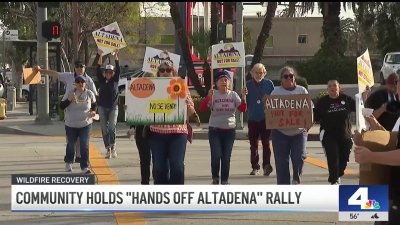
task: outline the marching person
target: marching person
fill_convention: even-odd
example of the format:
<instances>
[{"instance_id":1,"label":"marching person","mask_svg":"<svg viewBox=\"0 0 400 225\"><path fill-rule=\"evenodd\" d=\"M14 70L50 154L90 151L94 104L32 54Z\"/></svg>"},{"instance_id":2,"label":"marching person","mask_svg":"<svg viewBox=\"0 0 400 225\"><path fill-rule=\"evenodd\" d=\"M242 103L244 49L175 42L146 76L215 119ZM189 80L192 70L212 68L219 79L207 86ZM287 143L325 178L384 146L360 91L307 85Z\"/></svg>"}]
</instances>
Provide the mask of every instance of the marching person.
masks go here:
<instances>
[{"instance_id":1,"label":"marching person","mask_svg":"<svg viewBox=\"0 0 400 225\"><path fill-rule=\"evenodd\" d=\"M306 145L309 127L303 128L279 129L272 129L271 134L273 149L275 160L277 179L277 184L300 184L304 164L304 160L306 157ZM308 91L302 86L296 84L295 80L296 74L293 68L287 66L280 69L281 86L276 88L272 91L271 95L291 95L308 94ZM293 171L293 177L292 182L289 167L289 159L291 159Z\"/></svg>"},{"instance_id":2,"label":"marching person","mask_svg":"<svg viewBox=\"0 0 400 225\"><path fill-rule=\"evenodd\" d=\"M202 100L199 111L206 111L208 107L211 109L211 113L209 121L209 128L208 135L211 152L211 162L212 184L219 184L221 178L221 184L225 185L229 184L230 162L235 136L235 130L236 124L235 113L237 109L242 112L246 112L247 108L246 100L247 88L242 88L242 100L235 91L230 90L231 79L230 75L225 69L217 73L214 79L214 84L215 82L217 90L210 89L207 97ZM221 169L221 177L220 174L220 167Z\"/></svg>"},{"instance_id":3,"label":"marching person","mask_svg":"<svg viewBox=\"0 0 400 225\"><path fill-rule=\"evenodd\" d=\"M106 65L104 75L101 69L102 61L102 57L103 51L100 49L98 49L99 61L98 59L97 73L96 73L99 85L99 97L98 108L102 132L103 140L104 145L106 149L106 154L105 158L109 159L117 157L117 153L115 148L116 142L115 143L116 135L116 127L118 115L118 99L119 95L118 88L118 84L120 76L120 69L118 55L118 50L114 51L115 66L110 64Z\"/></svg>"},{"instance_id":4,"label":"marching person","mask_svg":"<svg viewBox=\"0 0 400 225\"><path fill-rule=\"evenodd\" d=\"M261 139L263 150L263 156L262 167L264 176L269 176L273 169L270 162L271 152L269 141L271 130L266 129L265 115L264 110L265 106L263 98L268 95L274 90L274 85L270 79L265 79L267 72L264 65L260 63L256 63L253 67L250 72L252 79L246 82L246 86L248 91L247 100L248 134L250 145L250 160L252 168L250 175L258 175L260 170L258 146L259 138Z\"/></svg>"},{"instance_id":5,"label":"marching person","mask_svg":"<svg viewBox=\"0 0 400 225\"><path fill-rule=\"evenodd\" d=\"M329 174L328 180L330 184L340 184L340 177L343 176L349 160L349 156L351 151L352 145L351 123L350 118L351 113L356 111L356 105L355 100L341 91L339 83L337 80L330 80L327 87L328 95L321 97L316 104L314 111L315 121L320 123L320 134L321 140L325 153L327 159Z\"/></svg>"},{"instance_id":6,"label":"marching person","mask_svg":"<svg viewBox=\"0 0 400 225\"><path fill-rule=\"evenodd\" d=\"M66 171L71 172L75 153L74 146L78 137L81 151L81 156L80 167L83 174L90 174L92 173L89 167L89 145L90 133L93 120L92 119L96 114L96 99L94 93L90 90L86 88L86 79L82 76L77 76L75 79L76 88L68 90L65 94L60 104L61 109L65 109L65 127L67 139L66 153L64 159Z\"/></svg>"}]
</instances>

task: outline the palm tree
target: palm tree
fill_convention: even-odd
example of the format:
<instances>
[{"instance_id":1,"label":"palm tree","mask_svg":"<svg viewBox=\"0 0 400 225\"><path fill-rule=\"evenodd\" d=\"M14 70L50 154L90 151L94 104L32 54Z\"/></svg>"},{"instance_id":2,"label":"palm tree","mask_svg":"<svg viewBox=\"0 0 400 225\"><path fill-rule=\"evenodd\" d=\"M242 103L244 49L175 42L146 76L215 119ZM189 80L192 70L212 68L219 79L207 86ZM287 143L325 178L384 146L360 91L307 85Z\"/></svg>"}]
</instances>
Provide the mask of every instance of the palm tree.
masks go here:
<instances>
[{"instance_id":1,"label":"palm tree","mask_svg":"<svg viewBox=\"0 0 400 225\"><path fill-rule=\"evenodd\" d=\"M195 71L194 67L189 48L188 35L185 30L181 21L180 18L178 7L176 2L168 2L168 3L170 7L170 11L171 17L175 26L175 31L180 43L182 51L182 57L186 63L187 68L189 77L193 83L194 86L199 95L203 97L207 95L206 94L199 81L197 73Z\"/></svg>"},{"instance_id":2,"label":"palm tree","mask_svg":"<svg viewBox=\"0 0 400 225\"><path fill-rule=\"evenodd\" d=\"M211 31L205 30L204 27L200 27L199 32L193 32L193 33L190 37L190 39L191 43L194 48L199 54L200 58L203 59L203 76L205 87L205 93L209 93L208 92L211 87L211 67L207 60L208 58L210 47L210 41Z\"/></svg>"},{"instance_id":3,"label":"palm tree","mask_svg":"<svg viewBox=\"0 0 400 225\"><path fill-rule=\"evenodd\" d=\"M257 63L261 62L262 54L263 56L264 47L269 36L269 33L271 29L272 25L272 20L275 15L277 7L277 2L269 2L267 8L263 25L257 40L256 48L255 46L253 57L250 68L251 68ZM249 72L246 76L246 80L247 80L251 79L251 76Z\"/></svg>"}]
</instances>

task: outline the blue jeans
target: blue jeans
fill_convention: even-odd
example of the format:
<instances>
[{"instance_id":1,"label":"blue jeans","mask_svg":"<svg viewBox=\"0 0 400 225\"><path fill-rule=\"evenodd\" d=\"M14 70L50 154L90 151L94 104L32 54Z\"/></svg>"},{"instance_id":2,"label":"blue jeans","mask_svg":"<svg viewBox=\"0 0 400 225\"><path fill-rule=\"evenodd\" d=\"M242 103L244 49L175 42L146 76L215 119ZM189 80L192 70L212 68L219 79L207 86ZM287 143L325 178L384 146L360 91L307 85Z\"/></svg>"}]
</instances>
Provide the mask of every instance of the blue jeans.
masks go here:
<instances>
[{"instance_id":1,"label":"blue jeans","mask_svg":"<svg viewBox=\"0 0 400 225\"><path fill-rule=\"evenodd\" d=\"M289 168L289 157L292 161L293 175L293 181L300 185L301 181L301 177L304 164L304 160L306 157L305 151L308 133L304 132L293 136L289 136L284 134L279 131L274 129L271 133L274 154L276 167L277 180L277 184L291 184L291 180Z\"/></svg>"},{"instance_id":2,"label":"blue jeans","mask_svg":"<svg viewBox=\"0 0 400 225\"><path fill-rule=\"evenodd\" d=\"M116 128L118 113L118 107L116 106L112 108L108 108L100 106L98 108L102 132L103 140L105 147L106 148L110 148L114 146L115 145L116 133Z\"/></svg>"},{"instance_id":3,"label":"blue jeans","mask_svg":"<svg viewBox=\"0 0 400 225\"><path fill-rule=\"evenodd\" d=\"M186 149L187 138L187 134L164 134L152 133L149 138L149 143L150 149L152 153L154 165L154 184L184 184L184 161Z\"/></svg>"},{"instance_id":4,"label":"blue jeans","mask_svg":"<svg viewBox=\"0 0 400 225\"><path fill-rule=\"evenodd\" d=\"M224 130L212 127L209 127L208 138L209 136L209 141L211 152L211 170L213 179L219 179L219 172L221 166L221 183L225 183L228 182L230 169L230 160L233 146L235 138L235 129L230 129Z\"/></svg>"},{"instance_id":5,"label":"blue jeans","mask_svg":"<svg viewBox=\"0 0 400 225\"><path fill-rule=\"evenodd\" d=\"M81 128L74 128L66 126L65 127L67 137L67 141L66 154L64 158L64 162L67 163L73 163L75 154L75 150L74 147L78 137L79 137L81 160L80 165L81 169L88 168L89 164L88 162L89 160L89 143L90 133L92 125L90 124L86 126Z\"/></svg>"}]
</instances>

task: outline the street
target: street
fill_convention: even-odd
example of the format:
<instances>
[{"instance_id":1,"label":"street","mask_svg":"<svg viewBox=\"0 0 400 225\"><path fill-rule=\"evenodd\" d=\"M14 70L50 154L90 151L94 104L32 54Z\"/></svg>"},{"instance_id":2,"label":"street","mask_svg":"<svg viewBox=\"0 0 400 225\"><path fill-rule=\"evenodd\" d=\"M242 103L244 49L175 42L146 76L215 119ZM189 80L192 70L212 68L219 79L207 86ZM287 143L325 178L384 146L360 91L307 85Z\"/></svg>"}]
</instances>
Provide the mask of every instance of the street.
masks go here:
<instances>
[{"instance_id":1,"label":"street","mask_svg":"<svg viewBox=\"0 0 400 225\"><path fill-rule=\"evenodd\" d=\"M37 125L34 121L35 116L31 116L26 112L27 104L18 103L15 111L8 112L7 119L0 122L0 150L3 156L0 160L1 169L0 174L1 183L0 190L0 223L13 225L50 224L82 224L82 220L87 224L213 224L276 224L280 225L301 224L350 224L345 222L338 222L338 213L177 213L66 213L58 212L54 213L44 212L10 212L10 190L11 174L35 173L40 174L65 174L63 158L65 151L64 125L62 121L53 121L48 125ZM138 152L134 142L126 138L127 125L119 123L117 127L117 144L118 158L112 159L104 159L105 151L102 140L99 123L95 122L93 128L90 149L90 156L91 166L97 178L99 184L121 184L140 185L140 169ZM210 153L208 140L195 138L192 144L187 145L185 164L185 184L211 184ZM236 139L232 153L230 183L234 185L245 185L276 184L276 175L275 170L269 177L249 175L251 168L249 160L249 144L247 140ZM303 185L328 184L327 179L328 174L325 156L319 141L308 141L307 146L308 155L303 172ZM354 155L352 154L346 173L342 178L342 184L358 184L358 165L354 160ZM75 174L80 172L79 165L74 164ZM196 133L205 133L206 129L197 128ZM237 130L237 134L245 137L244 131ZM319 131L317 127L309 131L315 133ZM275 169L273 155L272 154L271 163ZM356 224L373 224L370 222L360 222ZM199 138L206 135L198 135ZM201 125L205 128L206 124Z\"/></svg>"}]
</instances>

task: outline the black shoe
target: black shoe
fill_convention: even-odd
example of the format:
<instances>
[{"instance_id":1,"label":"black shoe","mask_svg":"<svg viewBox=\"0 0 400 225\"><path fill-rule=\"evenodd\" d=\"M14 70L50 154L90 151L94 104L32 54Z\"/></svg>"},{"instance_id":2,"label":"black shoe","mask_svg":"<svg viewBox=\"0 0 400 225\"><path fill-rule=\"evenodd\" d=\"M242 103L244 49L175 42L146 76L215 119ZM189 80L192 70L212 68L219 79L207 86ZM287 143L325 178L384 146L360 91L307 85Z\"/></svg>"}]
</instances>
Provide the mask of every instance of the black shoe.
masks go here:
<instances>
[{"instance_id":1,"label":"black shoe","mask_svg":"<svg viewBox=\"0 0 400 225\"><path fill-rule=\"evenodd\" d=\"M75 161L76 163L80 163L81 161L81 157L75 157Z\"/></svg>"},{"instance_id":2,"label":"black shoe","mask_svg":"<svg viewBox=\"0 0 400 225\"><path fill-rule=\"evenodd\" d=\"M219 179L217 178L213 178L212 184L214 185L218 185L219 183Z\"/></svg>"}]
</instances>

